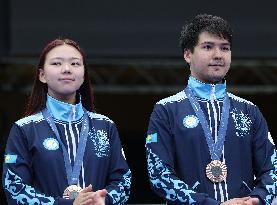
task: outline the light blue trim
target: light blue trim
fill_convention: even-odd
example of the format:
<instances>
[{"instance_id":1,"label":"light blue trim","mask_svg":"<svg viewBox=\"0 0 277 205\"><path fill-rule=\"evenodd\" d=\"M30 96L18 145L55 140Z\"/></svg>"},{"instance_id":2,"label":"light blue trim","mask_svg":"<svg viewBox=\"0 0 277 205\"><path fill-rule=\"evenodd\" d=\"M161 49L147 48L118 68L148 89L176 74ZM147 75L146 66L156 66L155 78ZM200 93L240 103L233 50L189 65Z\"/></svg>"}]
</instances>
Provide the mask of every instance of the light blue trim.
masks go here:
<instances>
[{"instance_id":1,"label":"light blue trim","mask_svg":"<svg viewBox=\"0 0 277 205\"><path fill-rule=\"evenodd\" d=\"M275 149L274 148L271 158L271 162L274 167L274 169L272 170L270 170L269 176L270 176L272 180L272 185L271 183L266 185L266 189L268 193L268 194L265 199L266 205L271 205L272 201L276 195L277 180L276 182L277 176L276 174L277 170L277 153Z\"/></svg>"},{"instance_id":2,"label":"light blue trim","mask_svg":"<svg viewBox=\"0 0 277 205\"><path fill-rule=\"evenodd\" d=\"M131 178L131 172L129 169L123 176L123 180L118 183L117 186L113 186L117 189L113 189L108 191L108 195L111 197L113 204L117 205L121 205L125 204L125 203L128 199L130 194Z\"/></svg>"},{"instance_id":3,"label":"light blue trim","mask_svg":"<svg viewBox=\"0 0 277 205\"><path fill-rule=\"evenodd\" d=\"M89 118L99 120L104 120L109 122L113 124L114 122L110 119L104 115L96 113L90 112L88 112L88 114Z\"/></svg>"},{"instance_id":4,"label":"light blue trim","mask_svg":"<svg viewBox=\"0 0 277 205\"><path fill-rule=\"evenodd\" d=\"M200 186L200 182L198 181L196 182L195 183L192 188L193 189L195 190L196 189L199 184Z\"/></svg>"},{"instance_id":5,"label":"light blue trim","mask_svg":"<svg viewBox=\"0 0 277 205\"><path fill-rule=\"evenodd\" d=\"M229 97L239 102L246 103L251 105L255 105L253 103L249 101L235 95L230 93L227 93Z\"/></svg>"},{"instance_id":6,"label":"light blue trim","mask_svg":"<svg viewBox=\"0 0 277 205\"><path fill-rule=\"evenodd\" d=\"M170 96L161 100L158 102L156 103L159 104L166 105L167 103L180 102L187 98L187 97L184 91L182 91L172 96Z\"/></svg>"},{"instance_id":7,"label":"light blue trim","mask_svg":"<svg viewBox=\"0 0 277 205\"><path fill-rule=\"evenodd\" d=\"M225 98L224 97L224 95L226 91L226 80L224 83L216 84L210 84L204 83L191 76L190 75L188 82L188 84L194 93L195 94L200 98L203 98L207 100L211 100L211 93L214 86L215 89L215 98L216 100Z\"/></svg>"},{"instance_id":8,"label":"light blue trim","mask_svg":"<svg viewBox=\"0 0 277 205\"><path fill-rule=\"evenodd\" d=\"M6 173L4 181L5 185L5 189L13 200L13 204L39 204L50 205L54 205L55 201L54 197L49 196L45 196L44 194L38 192L32 187L26 184L24 184L22 179L17 175L10 170L8 169Z\"/></svg>"},{"instance_id":9,"label":"light blue trim","mask_svg":"<svg viewBox=\"0 0 277 205\"><path fill-rule=\"evenodd\" d=\"M154 153L153 154L152 150L149 148L146 149L147 155L147 165L150 182L153 188L154 188L164 195L166 199L171 201L172 202L173 202L179 203L190 204L188 205L197 203L193 197L196 192L193 190L189 189L189 186L185 183L174 176L168 168L158 156ZM194 188L198 185L197 181L194 186Z\"/></svg>"},{"instance_id":10,"label":"light blue trim","mask_svg":"<svg viewBox=\"0 0 277 205\"><path fill-rule=\"evenodd\" d=\"M39 112L39 113L25 117L15 122L18 126L23 127L21 126L26 125L32 122L36 123L40 122L44 120L43 116L41 112Z\"/></svg>"},{"instance_id":11,"label":"light blue trim","mask_svg":"<svg viewBox=\"0 0 277 205\"><path fill-rule=\"evenodd\" d=\"M54 98L49 95L47 95L47 99L46 106L49 111L54 118L60 120L68 122L71 121L76 121L83 117L84 112L83 109L81 102L81 98L79 103L75 105L63 102L58 100Z\"/></svg>"}]
</instances>

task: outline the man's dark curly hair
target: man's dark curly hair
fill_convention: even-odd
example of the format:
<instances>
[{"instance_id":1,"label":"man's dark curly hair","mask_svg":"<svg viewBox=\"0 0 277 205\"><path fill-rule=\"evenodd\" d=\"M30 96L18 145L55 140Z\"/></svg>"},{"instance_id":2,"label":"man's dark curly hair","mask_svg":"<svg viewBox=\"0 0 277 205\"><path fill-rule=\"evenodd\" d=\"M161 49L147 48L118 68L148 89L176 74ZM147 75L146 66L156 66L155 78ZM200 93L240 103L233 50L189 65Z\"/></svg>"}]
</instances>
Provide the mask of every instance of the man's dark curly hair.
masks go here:
<instances>
[{"instance_id":1,"label":"man's dark curly hair","mask_svg":"<svg viewBox=\"0 0 277 205\"><path fill-rule=\"evenodd\" d=\"M186 23L182 28L181 34L180 37L180 46L183 52L186 50L190 50L192 53L194 50L194 48L198 42L198 38L200 33L205 32L207 32L215 35L226 40L230 43L230 46L232 46L232 30L228 22L220 17L206 14L199 14L192 19L192 21Z\"/></svg>"}]
</instances>

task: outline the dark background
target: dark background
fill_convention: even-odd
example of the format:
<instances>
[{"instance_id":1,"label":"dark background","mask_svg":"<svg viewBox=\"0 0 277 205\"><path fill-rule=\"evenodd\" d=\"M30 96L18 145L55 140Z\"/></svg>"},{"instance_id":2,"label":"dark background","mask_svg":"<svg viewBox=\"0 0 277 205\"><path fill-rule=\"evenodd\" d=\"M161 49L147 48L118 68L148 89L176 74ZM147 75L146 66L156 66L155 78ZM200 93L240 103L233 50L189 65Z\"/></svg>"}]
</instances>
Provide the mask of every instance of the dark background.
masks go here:
<instances>
[{"instance_id":1,"label":"dark background","mask_svg":"<svg viewBox=\"0 0 277 205\"><path fill-rule=\"evenodd\" d=\"M91 57L102 57L106 56L115 57L179 57L178 40L180 29L184 22L199 13L207 13L221 16L230 22L235 32L233 53L234 57L277 57L276 43L277 25L276 27L277 14L276 9L277 3L274 1L257 1L259 0L247 1L236 0L230 1L195 1L173 0L175 1L164 0L160 1L154 0L149 1L145 0L136 1L122 0L117 0L113 1L109 0L95 1L88 0L76 1L52 0L44 1L30 0L26 1L6 0L1 0L1 42L3 42L1 50L12 56L27 55L37 55L45 44L51 39L61 36L67 36L78 40L83 46Z\"/></svg>"},{"instance_id":2,"label":"dark background","mask_svg":"<svg viewBox=\"0 0 277 205\"><path fill-rule=\"evenodd\" d=\"M129 1L125 0L117 1L106 0L98 1L89 0L71 1L56 1L52 0L44 1L30 0L26 1L0 0L0 119L1 163L3 159L3 152L8 133L13 122L19 119L21 115L32 85L33 77L39 53L46 43L58 37L67 37L78 41L88 54L89 68L94 89L97 112L106 115L112 119L118 127L127 160L133 173L132 191L129 203L159 203L163 202L150 189L147 176L144 144L148 121L154 104L159 100L175 93L185 86L189 73L183 62L178 42L179 34L183 23L199 13L207 13L221 16L230 22L234 31L233 46L232 50L233 62L227 80L230 91L257 104L267 120L272 136L275 142L277 132L276 123L277 83L276 79L277 63L277 16L276 12L277 2L273 1L262 2L257 0L251 1L187 1L183 0L159 1L151 0ZM0 189L0 202L5 204L3 193Z\"/></svg>"}]
</instances>

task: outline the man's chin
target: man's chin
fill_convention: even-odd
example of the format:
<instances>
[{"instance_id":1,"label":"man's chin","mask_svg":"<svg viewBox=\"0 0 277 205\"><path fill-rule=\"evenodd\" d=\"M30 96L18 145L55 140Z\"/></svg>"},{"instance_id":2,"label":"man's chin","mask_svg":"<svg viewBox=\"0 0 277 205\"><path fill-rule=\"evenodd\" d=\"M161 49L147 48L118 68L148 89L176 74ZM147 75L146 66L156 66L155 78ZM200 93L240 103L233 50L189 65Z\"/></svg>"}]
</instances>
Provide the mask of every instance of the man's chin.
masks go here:
<instances>
[{"instance_id":1,"label":"man's chin","mask_svg":"<svg viewBox=\"0 0 277 205\"><path fill-rule=\"evenodd\" d=\"M224 79L225 76L212 76L212 78L211 76L209 80L211 84L215 84L222 83Z\"/></svg>"}]
</instances>

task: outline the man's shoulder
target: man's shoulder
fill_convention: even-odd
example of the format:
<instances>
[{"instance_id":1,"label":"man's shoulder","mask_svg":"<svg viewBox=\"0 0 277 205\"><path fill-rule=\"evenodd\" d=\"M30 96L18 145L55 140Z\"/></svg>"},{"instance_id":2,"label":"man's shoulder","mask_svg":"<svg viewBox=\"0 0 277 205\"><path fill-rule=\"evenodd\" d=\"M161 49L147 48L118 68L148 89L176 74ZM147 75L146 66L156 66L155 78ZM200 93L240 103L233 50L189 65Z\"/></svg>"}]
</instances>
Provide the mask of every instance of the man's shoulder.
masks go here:
<instances>
[{"instance_id":1,"label":"man's shoulder","mask_svg":"<svg viewBox=\"0 0 277 205\"><path fill-rule=\"evenodd\" d=\"M230 99L239 103L247 104L248 105L253 106L257 106L255 104L250 101L240 97L228 92L229 93L227 93Z\"/></svg>"},{"instance_id":2,"label":"man's shoulder","mask_svg":"<svg viewBox=\"0 0 277 205\"><path fill-rule=\"evenodd\" d=\"M156 104L160 105L164 105L169 104L178 103L184 101L186 98L187 100L187 97L184 90L182 91L181 91L177 93L176 94L165 98L157 102Z\"/></svg>"}]
</instances>

